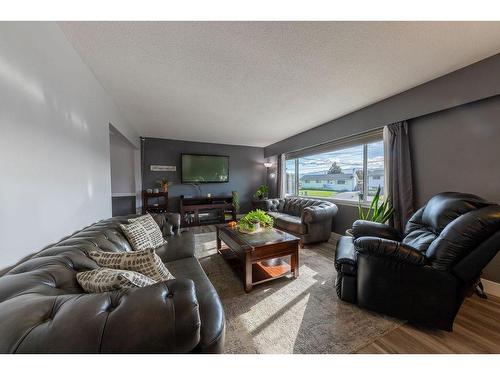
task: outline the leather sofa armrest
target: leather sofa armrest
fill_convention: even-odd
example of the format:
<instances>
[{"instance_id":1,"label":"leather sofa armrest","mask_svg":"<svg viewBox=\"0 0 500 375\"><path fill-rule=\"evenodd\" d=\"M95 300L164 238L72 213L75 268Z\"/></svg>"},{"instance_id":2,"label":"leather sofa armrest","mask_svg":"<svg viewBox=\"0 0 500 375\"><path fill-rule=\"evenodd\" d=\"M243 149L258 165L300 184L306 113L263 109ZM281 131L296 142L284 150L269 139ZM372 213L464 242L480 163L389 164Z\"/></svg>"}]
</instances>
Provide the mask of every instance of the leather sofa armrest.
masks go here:
<instances>
[{"instance_id":1,"label":"leather sofa armrest","mask_svg":"<svg viewBox=\"0 0 500 375\"><path fill-rule=\"evenodd\" d=\"M42 324L45 320L50 319L50 329L33 329L24 337L20 345L12 350L18 353L48 352L53 353L183 353L192 351L200 342L200 315L193 281L188 279L175 279L140 288L113 291L104 293L67 295L58 297L55 301L49 317L39 311L34 312L27 321L36 326ZM41 322L32 319L39 314Z\"/></svg>"},{"instance_id":2,"label":"leather sofa armrest","mask_svg":"<svg viewBox=\"0 0 500 375\"><path fill-rule=\"evenodd\" d=\"M355 250L363 254L389 259L396 262L424 266L427 258L420 252L407 245L397 241L383 239L376 237L361 237L354 240Z\"/></svg>"},{"instance_id":3,"label":"leather sofa armrest","mask_svg":"<svg viewBox=\"0 0 500 375\"><path fill-rule=\"evenodd\" d=\"M402 239L400 232L396 229L388 225L364 220L357 220L353 223L352 228L353 236L356 238L368 236L369 237L379 237L385 239L399 241Z\"/></svg>"},{"instance_id":4,"label":"leather sofa armrest","mask_svg":"<svg viewBox=\"0 0 500 375\"><path fill-rule=\"evenodd\" d=\"M152 214L154 219L160 228L164 237L168 237L179 234L180 228L180 213L160 213L158 214Z\"/></svg>"},{"instance_id":5,"label":"leather sofa armrest","mask_svg":"<svg viewBox=\"0 0 500 375\"><path fill-rule=\"evenodd\" d=\"M348 236L341 236L336 245L335 258L334 264L337 271L353 275L357 274L356 273L357 261L357 253L355 249L352 237Z\"/></svg>"},{"instance_id":6,"label":"leather sofa armrest","mask_svg":"<svg viewBox=\"0 0 500 375\"><path fill-rule=\"evenodd\" d=\"M328 220L332 220L336 215L338 211L338 207L333 204L328 206L313 206L305 207L302 212L301 217L301 221L306 224Z\"/></svg>"}]
</instances>

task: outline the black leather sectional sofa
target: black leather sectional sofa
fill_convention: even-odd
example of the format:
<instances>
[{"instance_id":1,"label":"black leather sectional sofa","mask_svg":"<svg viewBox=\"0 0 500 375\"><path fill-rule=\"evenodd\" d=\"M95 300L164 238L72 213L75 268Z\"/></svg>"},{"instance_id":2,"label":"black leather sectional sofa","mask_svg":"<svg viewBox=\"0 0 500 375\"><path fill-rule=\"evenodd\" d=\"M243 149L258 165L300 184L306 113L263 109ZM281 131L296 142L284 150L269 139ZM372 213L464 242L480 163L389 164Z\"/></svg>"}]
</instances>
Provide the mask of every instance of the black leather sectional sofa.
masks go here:
<instances>
[{"instance_id":1,"label":"black leather sectional sofa","mask_svg":"<svg viewBox=\"0 0 500 375\"><path fill-rule=\"evenodd\" d=\"M133 250L119 228L129 217L115 217L92 225L49 247L25 259L12 268L2 271L0 278L0 353L219 353L223 351L225 326L224 311L216 291L194 256L195 245L193 233L188 232L175 234L167 239L168 243L156 251L176 279L141 288L92 294L85 294L76 280L76 273L99 267L87 255L90 250L96 249L115 252Z\"/></svg>"}]
</instances>

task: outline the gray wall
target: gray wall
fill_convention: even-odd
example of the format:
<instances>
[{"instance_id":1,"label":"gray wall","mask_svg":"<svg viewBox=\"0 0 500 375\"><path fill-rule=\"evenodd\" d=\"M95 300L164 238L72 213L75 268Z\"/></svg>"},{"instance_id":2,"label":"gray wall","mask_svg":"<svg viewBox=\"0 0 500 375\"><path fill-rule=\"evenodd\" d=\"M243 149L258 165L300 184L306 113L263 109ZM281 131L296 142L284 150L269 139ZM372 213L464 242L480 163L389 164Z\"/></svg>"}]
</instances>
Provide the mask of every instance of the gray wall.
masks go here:
<instances>
[{"instance_id":1,"label":"gray wall","mask_svg":"<svg viewBox=\"0 0 500 375\"><path fill-rule=\"evenodd\" d=\"M414 119L409 122L412 151L416 207L420 207L431 197L438 192L447 191L455 191L472 193L495 202L500 202L500 95L491 98ZM493 261L486 269L483 277L500 283L500 254Z\"/></svg>"},{"instance_id":2,"label":"gray wall","mask_svg":"<svg viewBox=\"0 0 500 375\"><path fill-rule=\"evenodd\" d=\"M108 124L112 123L132 142L139 144L138 134L123 121L113 103L54 22L1 22L0 27L0 99L0 268L13 264L21 258L50 244L95 221L111 216L111 193L109 131Z\"/></svg>"},{"instance_id":3,"label":"gray wall","mask_svg":"<svg viewBox=\"0 0 500 375\"><path fill-rule=\"evenodd\" d=\"M183 195L198 196L199 192L195 186L187 184L181 184L181 153L226 155L230 157L230 174L229 183L199 184L203 196L210 192L212 196L221 195L230 195L233 190L238 191L241 203L241 212L247 212L251 206L250 202L253 194L261 184L265 182L264 152L263 148L194 142L149 138L143 140L143 189L159 187L155 182L165 176L174 184L169 189L169 201L170 209L174 211L178 210L178 196ZM150 172L150 165L173 165L177 166L177 172Z\"/></svg>"},{"instance_id":4,"label":"gray wall","mask_svg":"<svg viewBox=\"0 0 500 375\"><path fill-rule=\"evenodd\" d=\"M135 150L134 146L120 135L115 132L110 132L110 157L111 179L111 184L112 194L118 194L131 193L135 194Z\"/></svg>"},{"instance_id":5,"label":"gray wall","mask_svg":"<svg viewBox=\"0 0 500 375\"><path fill-rule=\"evenodd\" d=\"M500 95L500 54L489 58L419 86L307 131L271 145L265 148L265 157L303 148L377 128L396 121L410 119L415 179L416 207L422 206L434 193L449 190L471 192L500 203L500 169L497 161L500 156L500 112L498 95ZM357 207L339 204L339 214L333 228L336 233L343 233L357 217ZM500 283L500 256L497 256L484 273L486 278Z\"/></svg>"},{"instance_id":6,"label":"gray wall","mask_svg":"<svg viewBox=\"0 0 500 375\"><path fill-rule=\"evenodd\" d=\"M397 121L406 120L475 101L500 94L500 53L491 57L416 87L314 128L271 145L265 147L265 157L271 156L315 145L336 139L357 134L380 127Z\"/></svg>"}]
</instances>

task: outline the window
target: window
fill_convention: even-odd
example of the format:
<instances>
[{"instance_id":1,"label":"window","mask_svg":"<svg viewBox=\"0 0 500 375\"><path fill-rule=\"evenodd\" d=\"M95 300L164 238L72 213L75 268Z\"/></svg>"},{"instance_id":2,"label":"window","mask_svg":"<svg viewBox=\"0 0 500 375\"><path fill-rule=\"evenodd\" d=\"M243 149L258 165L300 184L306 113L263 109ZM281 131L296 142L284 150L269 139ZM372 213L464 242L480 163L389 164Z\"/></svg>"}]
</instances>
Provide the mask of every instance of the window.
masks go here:
<instances>
[{"instance_id":1,"label":"window","mask_svg":"<svg viewBox=\"0 0 500 375\"><path fill-rule=\"evenodd\" d=\"M323 152L311 154L307 153L305 156L297 155L288 155L285 164L286 182L284 188L285 195L315 197L356 202L360 199L366 203L370 202L380 186L382 196L384 192L384 152L382 136L379 132L377 137L372 136L366 140L354 145L350 144L339 147L334 145L325 152L325 146L321 147Z\"/></svg>"},{"instance_id":2,"label":"window","mask_svg":"<svg viewBox=\"0 0 500 375\"><path fill-rule=\"evenodd\" d=\"M290 160L286 160L285 164L284 162L285 168L285 179L284 177L285 188L284 190L286 195L297 195L297 185L296 176L297 166L296 159L292 159Z\"/></svg>"}]
</instances>

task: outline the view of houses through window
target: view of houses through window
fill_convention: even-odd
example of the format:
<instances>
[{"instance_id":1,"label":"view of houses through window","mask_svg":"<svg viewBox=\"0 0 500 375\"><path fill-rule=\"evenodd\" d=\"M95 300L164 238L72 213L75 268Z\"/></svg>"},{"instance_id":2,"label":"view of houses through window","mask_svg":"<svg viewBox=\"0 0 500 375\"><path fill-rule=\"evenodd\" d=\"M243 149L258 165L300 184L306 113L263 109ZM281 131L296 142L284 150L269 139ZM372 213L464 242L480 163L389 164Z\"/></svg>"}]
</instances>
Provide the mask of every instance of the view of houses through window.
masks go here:
<instances>
[{"instance_id":1,"label":"view of houses through window","mask_svg":"<svg viewBox=\"0 0 500 375\"><path fill-rule=\"evenodd\" d=\"M328 152L286 160L285 165L285 195L294 195L356 201L360 199L364 201L370 201L380 186L382 196L384 192L384 153L383 140L368 143Z\"/></svg>"}]
</instances>

